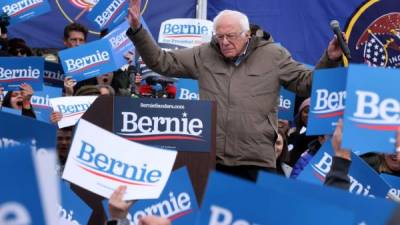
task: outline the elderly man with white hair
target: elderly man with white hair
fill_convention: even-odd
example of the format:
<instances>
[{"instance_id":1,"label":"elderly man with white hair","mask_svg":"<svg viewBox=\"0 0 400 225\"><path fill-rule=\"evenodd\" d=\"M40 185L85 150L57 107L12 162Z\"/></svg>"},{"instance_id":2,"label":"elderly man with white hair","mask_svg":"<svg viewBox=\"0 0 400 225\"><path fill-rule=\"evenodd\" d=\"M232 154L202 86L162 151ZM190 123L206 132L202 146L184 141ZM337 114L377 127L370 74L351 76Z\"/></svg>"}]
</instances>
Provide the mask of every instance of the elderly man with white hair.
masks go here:
<instances>
[{"instance_id":1,"label":"elderly man with white hair","mask_svg":"<svg viewBox=\"0 0 400 225\"><path fill-rule=\"evenodd\" d=\"M286 49L270 40L250 36L249 22L247 16L238 11L226 10L220 12L214 19L214 37L210 43L196 47L167 52L160 49L152 40L146 30L142 28L140 21L140 0L131 0L128 17L130 25L127 34L134 44L145 62L152 70L167 76L182 77L197 79L199 84L200 99L215 101L217 105L217 151L216 168L221 171L252 180L256 179L259 170L275 171L276 163L274 148L278 130L277 125L277 104L281 85L301 96L309 96L311 88L312 72L303 65L293 60L291 56ZM335 38L330 43L317 67L335 67L339 65L342 53Z\"/></svg>"}]
</instances>

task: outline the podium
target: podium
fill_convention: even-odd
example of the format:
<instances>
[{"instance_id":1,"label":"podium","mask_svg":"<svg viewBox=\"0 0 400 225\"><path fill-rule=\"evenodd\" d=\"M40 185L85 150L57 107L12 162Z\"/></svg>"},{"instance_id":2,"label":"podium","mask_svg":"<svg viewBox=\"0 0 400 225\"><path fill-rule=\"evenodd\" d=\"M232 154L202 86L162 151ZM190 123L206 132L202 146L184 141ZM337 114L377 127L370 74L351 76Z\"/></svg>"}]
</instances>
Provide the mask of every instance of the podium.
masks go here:
<instances>
[{"instance_id":1,"label":"podium","mask_svg":"<svg viewBox=\"0 0 400 225\"><path fill-rule=\"evenodd\" d=\"M189 134L184 136L170 135L163 135L161 141L153 136L147 138L139 137L130 139L146 145L157 147L162 146L167 146L167 149L173 149L173 145L177 145L176 149L178 153L174 166L174 169L184 166L188 168L189 174L193 185L197 200L201 204L207 182L208 175L209 171L215 167L216 141L216 104L211 102L145 98L136 99L127 97L107 96L99 96L89 109L85 113L82 118L106 130L116 133L121 136L121 132L115 132L121 126L117 113L121 110L128 113L136 115L146 115L146 130L149 130L149 119L157 117L157 113L178 113L183 114L181 118L171 117L166 117L171 124L180 122L180 125L176 125L182 132ZM190 133L196 134L201 133L198 138ZM190 115L196 115L199 117L191 118ZM138 112L138 106L142 111ZM157 119L164 121L168 121L163 119ZM127 130L127 125L123 129Z\"/></svg>"}]
</instances>

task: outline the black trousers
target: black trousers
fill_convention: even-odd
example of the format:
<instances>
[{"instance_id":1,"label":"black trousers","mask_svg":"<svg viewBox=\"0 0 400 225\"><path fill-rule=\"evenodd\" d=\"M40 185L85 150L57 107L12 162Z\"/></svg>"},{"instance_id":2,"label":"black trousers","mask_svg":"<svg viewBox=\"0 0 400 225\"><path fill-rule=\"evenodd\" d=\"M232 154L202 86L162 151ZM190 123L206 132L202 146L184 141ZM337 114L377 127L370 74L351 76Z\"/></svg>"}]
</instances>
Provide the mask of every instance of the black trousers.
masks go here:
<instances>
[{"instance_id":1,"label":"black trousers","mask_svg":"<svg viewBox=\"0 0 400 225\"><path fill-rule=\"evenodd\" d=\"M271 168L255 166L251 165L245 166L227 166L220 164L216 164L216 170L220 172L235 176L241 178L254 182L256 182L258 174L259 171L263 171L272 173L276 173L276 169L275 168Z\"/></svg>"}]
</instances>

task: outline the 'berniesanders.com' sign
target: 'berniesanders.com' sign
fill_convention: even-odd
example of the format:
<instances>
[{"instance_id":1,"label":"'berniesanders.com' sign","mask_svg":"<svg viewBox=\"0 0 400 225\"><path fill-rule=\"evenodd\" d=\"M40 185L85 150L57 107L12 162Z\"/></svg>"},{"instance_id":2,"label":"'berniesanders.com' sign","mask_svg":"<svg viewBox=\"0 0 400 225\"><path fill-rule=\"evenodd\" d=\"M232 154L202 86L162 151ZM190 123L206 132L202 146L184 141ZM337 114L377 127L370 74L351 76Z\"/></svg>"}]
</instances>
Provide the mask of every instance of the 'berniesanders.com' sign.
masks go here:
<instances>
[{"instance_id":1,"label":"'berniesanders.com' sign","mask_svg":"<svg viewBox=\"0 0 400 225\"><path fill-rule=\"evenodd\" d=\"M351 65L348 70L346 106L344 115L343 148L350 149L356 152L360 153L372 151L393 153L395 148L395 133L400 125L400 97L398 87L400 80L400 69L371 68L367 66L355 65Z\"/></svg>"},{"instance_id":2,"label":"'berniesanders.com' sign","mask_svg":"<svg viewBox=\"0 0 400 225\"><path fill-rule=\"evenodd\" d=\"M205 101L182 101L166 99L140 98L141 99L123 98L117 98L115 103L114 112L114 123L113 132L118 135L132 141L139 142L146 145L167 149L203 152L208 152L211 148L211 137L212 111L211 102Z\"/></svg>"},{"instance_id":3,"label":"'berniesanders.com' sign","mask_svg":"<svg viewBox=\"0 0 400 225\"><path fill-rule=\"evenodd\" d=\"M6 90L19 90L20 84L25 83L31 85L34 90L42 90L43 83L44 59L41 57L0 57L0 85Z\"/></svg>"},{"instance_id":4,"label":"'berniesanders.com' sign","mask_svg":"<svg viewBox=\"0 0 400 225\"><path fill-rule=\"evenodd\" d=\"M50 11L51 9L49 4L47 0L1 0L0 3L0 7L1 11L7 14L10 18L10 25L20 22L28 20L32 18L33 17L41 15Z\"/></svg>"}]
</instances>

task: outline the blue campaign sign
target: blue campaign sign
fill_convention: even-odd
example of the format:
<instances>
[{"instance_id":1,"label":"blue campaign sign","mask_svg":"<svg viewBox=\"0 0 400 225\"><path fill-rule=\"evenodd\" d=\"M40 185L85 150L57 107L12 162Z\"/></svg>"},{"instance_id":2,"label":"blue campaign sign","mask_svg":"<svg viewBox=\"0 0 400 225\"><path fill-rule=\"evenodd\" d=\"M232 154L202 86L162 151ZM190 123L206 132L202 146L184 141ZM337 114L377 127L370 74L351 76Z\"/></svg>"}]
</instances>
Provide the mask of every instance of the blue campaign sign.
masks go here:
<instances>
[{"instance_id":1,"label":"blue campaign sign","mask_svg":"<svg viewBox=\"0 0 400 225\"><path fill-rule=\"evenodd\" d=\"M198 224L280 224L291 225L304 224L311 225L330 224L334 225L341 224L353 224L354 214L334 206L328 202L322 202L307 198L300 195L291 195L281 191L271 190L267 191L262 187L253 183L215 172L212 172L209 177L208 183L199 217Z\"/></svg>"},{"instance_id":2,"label":"blue campaign sign","mask_svg":"<svg viewBox=\"0 0 400 225\"><path fill-rule=\"evenodd\" d=\"M42 225L46 224L44 212L42 208L42 202L40 194L32 156L32 152L28 146L20 146L18 147L8 148L0 151L0 176L4 181L2 184L0 199L0 210L1 214L0 219L0 224L19 224ZM18 166L15 166L17 162Z\"/></svg>"},{"instance_id":3,"label":"blue campaign sign","mask_svg":"<svg viewBox=\"0 0 400 225\"><path fill-rule=\"evenodd\" d=\"M115 63L117 68L119 68L128 63L124 56L128 53L130 52L135 53L135 48L133 44L128 37L127 38L126 32L130 26L128 22L126 21L114 29L108 34L102 39L104 39L108 41L112 48L112 52L114 60Z\"/></svg>"},{"instance_id":4,"label":"blue campaign sign","mask_svg":"<svg viewBox=\"0 0 400 225\"><path fill-rule=\"evenodd\" d=\"M0 112L0 124L4 125L4 128L0 129L0 138L6 138L11 139L17 141L24 141L26 140L35 141L37 148L55 148L56 144L56 127L47 123L42 122L28 117L23 117L2 112Z\"/></svg>"},{"instance_id":5,"label":"blue campaign sign","mask_svg":"<svg viewBox=\"0 0 400 225\"><path fill-rule=\"evenodd\" d=\"M10 23L11 25L24 21L28 20L32 18L46 13L50 11L51 9L48 1L46 0L2 0L0 3L0 9L10 17Z\"/></svg>"},{"instance_id":6,"label":"blue campaign sign","mask_svg":"<svg viewBox=\"0 0 400 225\"><path fill-rule=\"evenodd\" d=\"M58 212L59 212L58 216L71 222L76 225L86 225L92 213L92 209L84 202L82 201L80 197L71 190L69 183L65 181L61 181L61 201L62 201L61 205L58 205Z\"/></svg>"},{"instance_id":7,"label":"blue campaign sign","mask_svg":"<svg viewBox=\"0 0 400 225\"><path fill-rule=\"evenodd\" d=\"M199 100L199 93L198 82L197 80L189 79L180 79L175 83L177 90L176 99L185 100Z\"/></svg>"},{"instance_id":8,"label":"blue campaign sign","mask_svg":"<svg viewBox=\"0 0 400 225\"><path fill-rule=\"evenodd\" d=\"M44 69L44 57L0 57L0 86L4 87L5 90L19 90L20 84L25 83L30 84L35 91L42 90Z\"/></svg>"},{"instance_id":9,"label":"blue campaign sign","mask_svg":"<svg viewBox=\"0 0 400 225\"><path fill-rule=\"evenodd\" d=\"M134 203L134 204L130 209L127 217L133 225L138 225L138 222L141 217L147 215L155 215L167 218L169 218L173 225L182 225L195 224L196 214L199 209L190 178L186 166L172 172L170 177L163 191L158 199L148 200L141 200Z\"/></svg>"},{"instance_id":10,"label":"blue campaign sign","mask_svg":"<svg viewBox=\"0 0 400 225\"><path fill-rule=\"evenodd\" d=\"M115 98L114 105L113 132L118 135L127 139L144 144L165 149L178 150L207 152L211 150L211 138L213 118L212 117L212 103L208 101L186 101L166 99L141 98L135 99L125 97Z\"/></svg>"},{"instance_id":11,"label":"blue campaign sign","mask_svg":"<svg viewBox=\"0 0 400 225\"><path fill-rule=\"evenodd\" d=\"M358 195L366 196L371 197L378 197L385 198L390 188L388 184L380 177L378 173L373 170L370 166L359 157L352 152L351 159L352 157L352 163L349 172L350 181L350 185L349 192ZM300 174L297 179L309 182L316 184L323 185L327 173L330 171L332 163L334 152L332 146L330 138L324 144L306 167Z\"/></svg>"},{"instance_id":12,"label":"blue campaign sign","mask_svg":"<svg viewBox=\"0 0 400 225\"><path fill-rule=\"evenodd\" d=\"M9 113L15 115L21 116L22 115L22 111L21 110L5 107L1 107L1 111L4 112Z\"/></svg>"},{"instance_id":13,"label":"blue campaign sign","mask_svg":"<svg viewBox=\"0 0 400 225\"><path fill-rule=\"evenodd\" d=\"M295 102L295 94L281 87L280 91L279 108L278 118L281 119L291 121L293 121L294 110Z\"/></svg>"},{"instance_id":14,"label":"blue campaign sign","mask_svg":"<svg viewBox=\"0 0 400 225\"><path fill-rule=\"evenodd\" d=\"M355 216L355 225L365 224L372 225L386 225L386 221L391 217L396 206L397 205L393 202L378 198L377 199L367 198L350 194L347 192L336 188L324 187L296 180L283 178L283 177L264 172L259 174L257 181L257 184L263 187L266 191L270 191L270 190L283 192L292 196L298 196L300 195L308 199L311 199L329 203L350 212L353 212Z\"/></svg>"},{"instance_id":15,"label":"blue campaign sign","mask_svg":"<svg viewBox=\"0 0 400 225\"><path fill-rule=\"evenodd\" d=\"M389 194L398 198L400 198L400 177L387 174L382 174L380 175L391 187Z\"/></svg>"},{"instance_id":16,"label":"blue campaign sign","mask_svg":"<svg viewBox=\"0 0 400 225\"><path fill-rule=\"evenodd\" d=\"M374 68L366 66L356 65L350 65L348 72L346 107L344 117L343 140L342 147L361 153L372 151L377 152L387 152L394 153L395 132L400 125L400 100L398 92L398 85L400 81L400 70L396 69Z\"/></svg>"},{"instance_id":17,"label":"blue campaign sign","mask_svg":"<svg viewBox=\"0 0 400 225\"><path fill-rule=\"evenodd\" d=\"M111 1L99 1L90 12L86 16L88 20L95 24L98 29L101 30L106 28L111 29L117 26L123 22L127 16L128 12L129 0L113 0Z\"/></svg>"},{"instance_id":18,"label":"blue campaign sign","mask_svg":"<svg viewBox=\"0 0 400 225\"><path fill-rule=\"evenodd\" d=\"M35 92L31 99L31 103L33 107L36 116L38 120L45 122L50 123L50 116L52 112L53 111L49 100L52 98L62 97L62 89L60 88L55 87L43 86L43 90L41 91Z\"/></svg>"},{"instance_id":19,"label":"blue campaign sign","mask_svg":"<svg viewBox=\"0 0 400 225\"><path fill-rule=\"evenodd\" d=\"M126 32L130 26L128 22L126 21L125 21L106 35L103 39L106 39L109 43L111 47L112 51L113 58L115 65L116 68L120 68L129 63L125 57L128 54L135 54L135 47L128 37L127 38ZM141 19L141 23L144 29L150 30L145 22L142 17Z\"/></svg>"},{"instance_id":20,"label":"blue campaign sign","mask_svg":"<svg viewBox=\"0 0 400 225\"><path fill-rule=\"evenodd\" d=\"M64 84L64 72L62 66L60 65L62 64L45 61L44 70L44 83L49 86L52 86L59 87L63 88Z\"/></svg>"},{"instance_id":21,"label":"blue campaign sign","mask_svg":"<svg viewBox=\"0 0 400 225\"><path fill-rule=\"evenodd\" d=\"M118 69L115 65L113 60L111 47L108 41L104 39L96 41L77 47L67 49L59 52L60 59L62 64L65 75L70 76L75 80L80 81L105 74L105 73L113 71Z\"/></svg>"},{"instance_id":22,"label":"blue campaign sign","mask_svg":"<svg viewBox=\"0 0 400 225\"><path fill-rule=\"evenodd\" d=\"M338 120L343 114L345 106L346 88L346 82L347 68L336 68L332 69L314 70L311 97L311 103L308 118L307 135L317 135L332 134L336 126Z\"/></svg>"}]
</instances>

